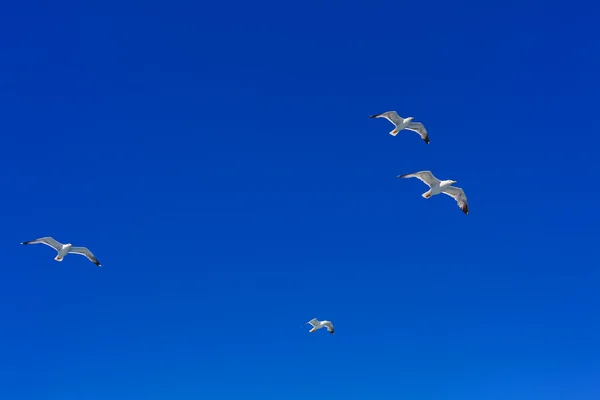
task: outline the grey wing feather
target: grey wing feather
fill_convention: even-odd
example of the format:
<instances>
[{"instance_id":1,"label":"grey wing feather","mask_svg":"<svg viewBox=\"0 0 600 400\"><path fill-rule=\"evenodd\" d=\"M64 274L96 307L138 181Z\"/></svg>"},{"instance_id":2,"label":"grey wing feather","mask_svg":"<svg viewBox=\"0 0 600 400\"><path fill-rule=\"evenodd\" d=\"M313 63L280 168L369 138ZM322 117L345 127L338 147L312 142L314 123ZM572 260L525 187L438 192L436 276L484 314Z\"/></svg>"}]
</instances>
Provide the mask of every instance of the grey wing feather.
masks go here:
<instances>
[{"instance_id":1,"label":"grey wing feather","mask_svg":"<svg viewBox=\"0 0 600 400\"><path fill-rule=\"evenodd\" d=\"M391 112L384 113L383 116L395 125L398 125L402 123L403 121L403 119L398 115L396 111L389 111Z\"/></svg>"},{"instance_id":2,"label":"grey wing feather","mask_svg":"<svg viewBox=\"0 0 600 400\"><path fill-rule=\"evenodd\" d=\"M323 324L330 333L333 334L334 332L334 327L332 323L328 321L326 322L323 323Z\"/></svg>"},{"instance_id":3,"label":"grey wing feather","mask_svg":"<svg viewBox=\"0 0 600 400\"><path fill-rule=\"evenodd\" d=\"M89 259L91 261L98 266L100 266L101 265L97 259L90 250L84 247L72 247L69 251L69 253L77 254L82 255Z\"/></svg>"},{"instance_id":4,"label":"grey wing feather","mask_svg":"<svg viewBox=\"0 0 600 400\"><path fill-rule=\"evenodd\" d=\"M458 207L462 210L464 214L468 214L469 209L468 206L467 198L462 188L461 188L451 186L445 189L444 189L443 193L451 197L457 201Z\"/></svg>"},{"instance_id":5,"label":"grey wing feather","mask_svg":"<svg viewBox=\"0 0 600 400\"><path fill-rule=\"evenodd\" d=\"M441 182L430 172L432 171L421 171L419 172L401 175L397 176L397 178L416 178L420 180L426 184L431 187L432 186L439 184Z\"/></svg>"},{"instance_id":6,"label":"grey wing feather","mask_svg":"<svg viewBox=\"0 0 600 400\"><path fill-rule=\"evenodd\" d=\"M41 243L53 248L58 251L62 248L62 244L51 237L44 237L29 241L20 243L23 244L37 244Z\"/></svg>"},{"instance_id":7,"label":"grey wing feather","mask_svg":"<svg viewBox=\"0 0 600 400\"><path fill-rule=\"evenodd\" d=\"M307 324L309 324L313 326L314 327L316 327L319 323L318 319L314 318L313 319L306 323Z\"/></svg>"},{"instance_id":8,"label":"grey wing feather","mask_svg":"<svg viewBox=\"0 0 600 400\"><path fill-rule=\"evenodd\" d=\"M397 125L403 122L403 119L398 115L396 111L389 111L379 114L377 114L370 117L373 118L385 118L395 125Z\"/></svg>"},{"instance_id":9,"label":"grey wing feather","mask_svg":"<svg viewBox=\"0 0 600 400\"><path fill-rule=\"evenodd\" d=\"M418 133L423 140L428 144L430 143L427 131L422 123L418 122L411 122L408 127L404 128Z\"/></svg>"}]
</instances>

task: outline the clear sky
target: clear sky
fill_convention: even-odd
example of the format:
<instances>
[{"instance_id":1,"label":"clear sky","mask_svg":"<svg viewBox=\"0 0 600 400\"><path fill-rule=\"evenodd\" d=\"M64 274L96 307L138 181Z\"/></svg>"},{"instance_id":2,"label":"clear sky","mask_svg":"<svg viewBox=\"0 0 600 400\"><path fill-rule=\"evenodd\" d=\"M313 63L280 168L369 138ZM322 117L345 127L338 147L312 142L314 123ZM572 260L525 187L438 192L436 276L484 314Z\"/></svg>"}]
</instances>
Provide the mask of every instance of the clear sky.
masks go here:
<instances>
[{"instance_id":1,"label":"clear sky","mask_svg":"<svg viewBox=\"0 0 600 400\"><path fill-rule=\"evenodd\" d=\"M228 399L597 400L600 396L600 293L598 185L600 35L597 20L599 6L591 2L354 2L104 1L7 2L0 17L0 103L2 127L0 249L2 253L0 291L0 398L14 400ZM448 196L420 197L428 188L416 179L398 180L395 175L429 169L440 179L453 179L466 191L471 212L466 217ZM42 245L24 247L18 243L49 235L60 241L89 247L104 265L101 269L75 254L56 263L53 250ZM390 110L424 123L430 133L430 146L410 131L390 137L391 123L367 116ZM322 330L312 334L302 324L315 317L335 323L335 336Z\"/></svg>"}]
</instances>

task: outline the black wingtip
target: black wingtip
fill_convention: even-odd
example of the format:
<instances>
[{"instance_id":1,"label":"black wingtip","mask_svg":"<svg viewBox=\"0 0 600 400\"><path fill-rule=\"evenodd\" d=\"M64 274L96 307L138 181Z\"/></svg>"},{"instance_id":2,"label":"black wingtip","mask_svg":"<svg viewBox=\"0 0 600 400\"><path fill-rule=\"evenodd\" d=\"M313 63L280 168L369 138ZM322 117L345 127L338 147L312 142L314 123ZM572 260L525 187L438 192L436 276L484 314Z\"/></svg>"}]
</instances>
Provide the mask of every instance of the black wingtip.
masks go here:
<instances>
[{"instance_id":1,"label":"black wingtip","mask_svg":"<svg viewBox=\"0 0 600 400\"><path fill-rule=\"evenodd\" d=\"M430 142L429 138L425 138L424 140L426 144L429 144Z\"/></svg>"},{"instance_id":2,"label":"black wingtip","mask_svg":"<svg viewBox=\"0 0 600 400\"><path fill-rule=\"evenodd\" d=\"M409 174L403 174L401 175L397 175L397 178L403 178L407 175Z\"/></svg>"},{"instance_id":3,"label":"black wingtip","mask_svg":"<svg viewBox=\"0 0 600 400\"><path fill-rule=\"evenodd\" d=\"M377 115L372 115L368 117L370 118L375 118L381 114L375 114Z\"/></svg>"},{"instance_id":4,"label":"black wingtip","mask_svg":"<svg viewBox=\"0 0 600 400\"><path fill-rule=\"evenodd\" d=\"M27 242L23 242L19 243L25 245L31 243L29 241Z\"/></svg>"}]
</instances>

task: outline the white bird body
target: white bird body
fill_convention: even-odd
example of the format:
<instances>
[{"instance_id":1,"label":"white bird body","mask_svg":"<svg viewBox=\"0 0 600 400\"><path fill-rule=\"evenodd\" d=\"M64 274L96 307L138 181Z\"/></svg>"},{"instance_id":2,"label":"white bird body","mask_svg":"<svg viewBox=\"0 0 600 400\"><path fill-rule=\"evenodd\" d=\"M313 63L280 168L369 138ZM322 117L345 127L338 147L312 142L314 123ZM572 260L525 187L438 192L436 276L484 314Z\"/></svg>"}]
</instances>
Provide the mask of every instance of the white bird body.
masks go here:
<instances>
[{"instance_id":1,"label":"white bird body","mask_svg":"<svg viewBox=\"0 0 600 400\"><path fill-rule=\"evenodd\" d=\"M402 130L409 126L410 122L415 118L413 117L409 117L405 118L399 117L400 121L396 124L396 128L391 131L390 133L394 136Z\"/></svg>"},{"instance_id":2,"label":"white bird body","mask_svg":"<svg viewBox=\"0 0 600 400\"><path fill-rule=\"evenodd\" d=\"M421 196L427 199L438 194L443 193L455 199L459 208L463 211L464 214L468 214L468 204L466 196L463 190L460 188L452 186L457 181L451 180L439 180L429 171L422 171L414 173L401 175L396 178L417 178L426 184L431 188Z\"/></svg>"},{"instance_id":3,"label":"white bird body","mask_svg":"<svg viewBox=\"0 0 600 400\"><path fill-rule=\"evenodd\" d=\"M72 244L65 244L58 250L58 254L55 258L55 260L60 261L62 261L67 254L68 254L70 249L72 248Z\"/></svg>"},{"instance_id":4,"label":"white bird body","mask_svg":"<svg viewBox=\"0 0 600 400\"><path fill-rule=\"evenodd\" d=\"M334 334L334 329L333 325L330 321L326 320L320 321L318 319L314 318L313 319L304 325L309 324L313 327L309 332L311 333L322 328L326 328L329 332L329 333Z\"/></svg>"},{"instance_id":5,"label":"white bird body","mask_svg":"<svg viewBox=\"0 0 600 400\"><path fill-rule=\"evenodd\" d=\"M456 183L456 181L450 180L444 180L439 182L439 184L432 186L429 191L426 192L422 194L423 197L428 198L434 195L441 194L444 190L444 189L450 186L455 183Z\"/></svg>"},{"instance_id":6,"label":"white bird body","mask_svg":"<svg viewBox=\"0 0 600 400\"><path fill-rule=\"evenodd\" d=\"M63 244L57 241L51 237L43 237L30 241L20 243L25 245L30 244L44 244L56 250L58 254L54 259L57 261L63 261L64 257L68 254L76 254L83 255L99 267L102 266L92 252L88 248L82 247L73 247L71 243Z\"/></svg>"},{"instance_id":7,"label":"white bird body","mask_svg":"<svg viewBox=\"0 0 600 400\"><path fill-rule=\"evenodd\" d=\"M414 117L403 118L398 115L396 111L390 111L370 116L370 118L384 118L391 122L395 127L392 131L388 132L393 136L396 136L401 130L405 129L413 131L419 134L424 141L428 144L430 143L429 137L427 132L423 124L419 122L412 122Z\"/></svg>"}]
</instances>

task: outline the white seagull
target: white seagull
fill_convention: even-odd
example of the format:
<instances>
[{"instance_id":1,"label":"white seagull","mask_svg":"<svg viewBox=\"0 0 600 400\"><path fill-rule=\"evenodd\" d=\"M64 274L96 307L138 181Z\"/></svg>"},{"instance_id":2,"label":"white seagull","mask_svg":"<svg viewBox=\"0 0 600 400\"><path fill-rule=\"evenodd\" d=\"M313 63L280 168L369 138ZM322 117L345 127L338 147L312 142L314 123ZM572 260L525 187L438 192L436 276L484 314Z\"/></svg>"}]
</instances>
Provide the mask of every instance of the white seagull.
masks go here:
<instances>
[{"instance_id":1,"label":"white seagull","mask_svg":"<svg viewBox=\"0 0 600 400\"><path fill-rule=\"evenodd\" d=\"M20 243L25 245L32 244L44 244L56 250L58 254L54 259L59 262L63 260L66 255L70 253L82 255L88 258L88 259L99 267L102 266L93 254L88 248L82 247L73 247L72 244L63 244L57 241L51 237L43 237L30 241Z\"/></svg>"},{"instance_id":2,"label":"white seagull","mask_svg":"<svg viewBox=\"0 0 600 400\"><path fill-rule=\"evenodd\" d=\"M403 118L398 115L396 111L389 111L383 113L370 116L370 118L385 118L395 125L395 128L389 132L392 136L396 136L401 130L405 129L413 131L418 133L423 140L428 144L430 143L429 137L427 132L423 124L419 122L412 122L414 117Z\"/></svg>"},{"instance_id":3,"label":"white seagull","mask_svg":"<svg viewBox=\"0 0 600 400\"><path fill-rule=\"evenodd\" d=\"M320 321L314 317L313 319L304 325L309 324L313 326L313 328L308 332L313 332L324 327L330 332L328 333L334 334L334 328L333 324L329 321L326 320Z\"/></svg>"},{"instance_id":4,"label":"white seagull","mask_svg":"<svg viewBox=\"0 0 600 400\"><path fill-rule=\"evenodd\" d=\"M421 195L426 199L438 194L443 193L451 197L457 201L458 207L462 210L464 214L468 214L468 205L466 196L462 188L450 186L458 182L451 180L445 180L441 181L434 176L430 171L422 171L409 174L399 175L396 178L417 178L426 184L431 188L426 192Z\"/></svg>"}]
</instances>

